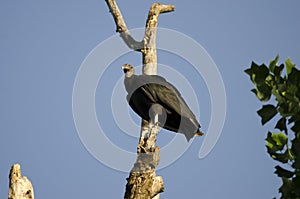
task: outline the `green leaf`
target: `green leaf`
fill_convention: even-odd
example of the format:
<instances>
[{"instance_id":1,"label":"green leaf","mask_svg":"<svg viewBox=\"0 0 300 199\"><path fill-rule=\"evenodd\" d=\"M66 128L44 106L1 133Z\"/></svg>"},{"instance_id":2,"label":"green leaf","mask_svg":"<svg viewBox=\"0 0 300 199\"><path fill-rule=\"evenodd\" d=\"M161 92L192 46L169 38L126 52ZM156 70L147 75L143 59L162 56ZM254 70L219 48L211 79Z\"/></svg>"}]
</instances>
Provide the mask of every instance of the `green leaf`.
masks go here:
<instances>
[{"instance_id":1,"label":"green leaf","mask_svg":"<svg viewBox=\"0 0 300 199\"><path fill-rule=\"evenodd\" d=\"M269 74L269 70L264 64L260 65L258 65L254 62L252 62L251 67L248 69L247 69L243 71L249 75L251 80L255 85L259 84L264 83L265 80Z\"/></svg>"},{"instance_id":2,"label":"green leaf","mask_svg":"<svg viewBox=\"0 0 300 199\"><path fill-rule=\"evenodd\" d=\"M278 109L278 111L280 114L280 115L284 117L288 117L296 115L300 113L300 108L299 103L294 102L289 100L288 99L285 103L281 103Z\"/></svg>"},{"instance_id":3,"label":"green leaf","mask_svg":"<svg viewBox=\"0 0 300 199\"><path fill-rule=\"evenodd\" d=\"M289 72L288 78L287 80L288 84L294 85L299 87L300 85L300 71L296 68L292 68L290 74Z\"/></svg>"},{"instance_id":4,"label":"green leaf","mask_svg":"<svg viewBox=\"0 0 300 199\"><path fill-rule=\"evenodd\" d=\"M251 77L252 73L252 69L250 68L247 69L243 71Z\"/></svg>"},{"instance_id":5,"label":"green leaf","mask_svg":"<svg viewBox=\"0 0 300 199\"><path fill-rule=\"evenodd\" d=\"M262 125L263 125L271 119L277 114L277 110L275 106L268 104L270 105L264 105L261 109L257 111L258 115L261 117L261 121Z\"/></svg>"},{"instance_id":6,"label":"green leaf","mask_svg":"<svg viewBox=\"0 0 300 199\"><path fill-rule=\"evenodd\" d=\"M288 119L288 124L290 124L300 119L296 116L292 116L292 117Z\"/></svg>"},{"instance_id":7,"label":"green leaf","mask_svg":"<svg viewBox=\"0 0 300 199\"><path fill-rule=\"evenodd\" d=\"M288 110L288 104L281 104L279 108L278 109L279 112L281 116L285 117L289 117L290 116Z\"/></svg>"},{"instance_id":8,"label":"green leaf","mask_svg":"<svg viewBox=\"0 0 300 199\"><path fill-rule=\"evenodd\" d=\"M252 78L252 76L256 70L257 70L258 66L255 62L252 62L251 65L251 67L243 71L250 76L251 81L253 81Z\"/></svg>"},{"instance_id":9,"label":"green leaf","mask_svg":"<svg viewBox=\"0 0 300 199\"><path fill-rule=\"evenodd\" d=\"M271 95L272 88L266 84L264 83L257 85L256 91L254 92L259 100L262 101L266 102L267 101L270 99Z\"/></svg>"},{"instance_id":10,"label":"green leaf","mask_svg":"<svg viewBox=\"0 0 300 199\"><path fill-rule=\"evenodd\" d=\"M284 65L282 64L279 66L275 66L274 71L274 73L275 77L279 78L281 74L284 67Z\"/></svg>"},{"instance_id":11,"label":"green leaf","mask_svg":"<svg viewBox=\"0 0 300 199\"><path fill-rule=\"evenodd\" d=\"M267 137L265 140L267 142L267 146L270 151L268 151L271 155L275 153L275 152L279 150L276 148L274 147L276 147L276 143L273 139L272 137L272 133L270 132L268 132Z\"/></svg>"},{"instance_id":12,"label":"green leaf","mask_svg":"<svg viewBox=\"0 0 300 199\"><path fill-rule=\"evenodd\" d=\"M269 74L269 70L264 64L262 65L261 65L257 68L256 69L253 74L252 76L253 78L254 83L256 84L260 84L264 83L266 79Z\"/></svg>"},{"instance_id":13,"label":"green leaf","mask_svg":"<svg viewBox=\"0 0 300 199\"><path fill-rule=\"evenodd\" d=\"M272 151L269 152L275 152L281 150L279 151L283 150L284 147L287 143L287 139L286 135L281 132L277 134L275 133L268 132L267 138L265 139L267 143L267 147L269 147Z\"/></svg>"},{"instance_id":14,"label":"green leaf","mask_svg":"<svg viewBox=\"0 0 300 199\"><path fill-rule=\"evenodd\" d=\"M278 175L280 177L290 178L294 176L294 172L292 172L288 170L284 169L281 167L277 165L275 168L276 170L274 173Z\"/></svg>"},{"instance_id":15,"label":"green leaf","mask_svg":"<svg viewBox=\"0 0 300 199\"><path fill-rule=\"evenodd\" d=\"M256 95L257 95L257 91L254 87L254 89L251 89L251 93L252 92Z\"/></svg>"},{"instance_id":16,"label":"green leaf","mask_svg":"<svg viewBox=\"0 0 300 199\"><path fill-rule=\"evenodd\" d=\"M278 89L274 89L273 88L272 93L275 97L277 102L279 103L277 104L281 104L285 103L286 99L282 96Z\"/></svg>"},{"instance_id":17,"label":"green leaf","mask_svg":"<svg viewBox=\"0 0 300 199\"><path fill-rule=\"evenodd\" d=\"M294 188L292 181L288 179L283 177L282 180L283 184L282 185L279 189L279 192L282 193L281 199L282 198L295 198L295 196L293 192Z\"/></svg>"},{"instance_id":18,"label":"green leaf","mask_svg":"<svg viewBox=\"0 0 300 199\"><path fill-rule=\"evenodd\" d=\"M289 110L288 108L290 115L292 115L299 114L300 106L299 108L299 103L297 102L291 101L287 104L289 104Z\"/></svg>"},{"instance_id":19,"label":"green leaf","mask_svg":"<svg viewBox=\"0 0 300 199\"><path fill-rule=\"evenodd\" d=\"M291 151L293 155L295 160L294 163L295 164L294 167L298 169L299 169L299 173L300 171L300 137L299 133L298 135L296 134L294 139L291 141L292 145L291 147ZM300 173L298 174L300 175Z\"/></svg>"},{"instance_id":20,"label":"green leaf","mask_svg":"<svg viewBox=\"0 0 300 199\"><path fill-rule=\"evenodd\" d=\"M293 164L293 167L299 170L300 170L300 158L297 158Z\"/></svg>"},{"instance_id":21,"label":"green leaf","mask_svg":"<svg viewBox=\"0 0 300 199\"><path fill-rule=\"evenodd\" d=\"M292 67L293 68L297 65L293 63L292 63L289 57L285 62L286 68L286 72L288 76L291 72L292 71Z\"/></svg>"},{"instance_id":22,"label":"green leaf","mask_svg":"<svg viewBox=\"0 0 300 199\"><path fill-rule=\"evenodd\" d=\"M290 100L292 100L298 102L299 100L298 98L297 100L296 94L298 90L298 87L296 85L292 84L288 84L286 90L286 91L283 96Z\"/></svg>"},{"instance_id":23,"label":"green leaf","mask_svg":"<svg viewBox=\"0 0 300 199\"><path fill-rule=\"evenodd\" d=\"M271 143L267 143L269 146L267 144L266 148L267 146L267 151L271 157L273 159L282 163L287 163L289 161L293 161L294 159L294 157L289 148L285 149L284 153L280 152L277 152L280 150L274 145L273 144L273 148L268 147L271 145L269 144Z\"/></svg>"},{"instance_id":24,"label":"green leaf","mask_svg":"<svg viewBox=\"0 0 300 199\"><path fill-rule=\"evenodd\" d=\"M293 178L294 187L295 186L296 187L295 189L295 193L299 199L300 195L300 188L299 190L300 184L300 177L299 172L297 176L297 173L295 178Z\"/></svg>"},{"instance_id":25,"label":"green leaf","mask_svg":"<svg viewBox=\"0 0 300 199\"><path fill-rule=\"evenodd\" d=\"M288 153L286 152L284 153L276 153L275 157L273 157L273 159L278 161L282 163L286 163L291 159Z\"/></svg>"},{"instance_id":26,"label":"green leaf","mask_svg":"<svg viewBox=\"0 0 300 199\"><path fill-rule=\"evenodd\" d=\"M294 126L292 126L292 129L291 127L292 131L294 131L296 133L300 132L300 121L299 120L295 122Z\"/></svg>"},{"instance_id":27,"label":"green leaf","mask_svg":"<svg viewBox=\"0 0 300 199\"><path fill-rule=\"evenodd\" d=\"M270 62L269 67L269 69L273 74L275 66L278 64L279 56L278 54L275 59Z\"/></svg>"},{"instance_id":28,"label":"green leaf","mask_svg":"<svg viewBox=\"0 0 300 199\"><path fill-rule=\"evenodd\" d=\"M277 134L275 133L273 133L272 136L273 140L276 142L277 146L279 146L283 148L287 143L287 136L283 133L281 132Z\"/></svg>"},{"instance_id":29,"label":"green leaf","mask_svg":"<svg viewBox=\"0 0 300 199\"><path fill-rule=\"evenodd\" d=\"M287 133L286 120L285 116L284 118L283 116L277 123L275 127L276 128L280 130L285 132L286 133Z\"/></svg>"}]
</instances>

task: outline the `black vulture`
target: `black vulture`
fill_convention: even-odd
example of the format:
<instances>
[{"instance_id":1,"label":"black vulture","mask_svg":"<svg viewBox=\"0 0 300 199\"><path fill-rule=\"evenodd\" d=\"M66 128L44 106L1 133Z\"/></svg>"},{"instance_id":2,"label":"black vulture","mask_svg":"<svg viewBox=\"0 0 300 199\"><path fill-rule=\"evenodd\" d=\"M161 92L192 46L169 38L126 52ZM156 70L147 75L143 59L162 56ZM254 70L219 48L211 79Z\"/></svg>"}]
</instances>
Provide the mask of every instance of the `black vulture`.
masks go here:
<instances>
[{"instance_id":1,"label":"black vulture","mask_svg":"<svg viewBox=\"0 0 300 199\"><path fill-rule=\"evenodd\" d=\"M199 130L200 126L196 118L176 88L162 77L157 75L134 75L134 67L129 64L126 64L121 67L125 74L124 82L126 90L128 93L127 100L132 109L142 118L150 122L158 122L159 126L171 131L183 133L188 141L194 136L200 136L204 134Z\"/></svg>"}]
</instances>

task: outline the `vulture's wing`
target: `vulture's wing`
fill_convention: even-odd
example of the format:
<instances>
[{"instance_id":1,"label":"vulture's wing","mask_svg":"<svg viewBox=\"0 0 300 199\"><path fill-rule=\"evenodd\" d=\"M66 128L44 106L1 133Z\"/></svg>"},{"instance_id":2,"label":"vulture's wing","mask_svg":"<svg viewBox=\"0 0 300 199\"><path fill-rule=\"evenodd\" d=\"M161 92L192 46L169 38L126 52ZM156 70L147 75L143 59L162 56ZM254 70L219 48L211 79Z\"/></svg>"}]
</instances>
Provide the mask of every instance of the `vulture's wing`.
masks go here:
<instances>
[{"instance_id":1,"label":"vulture's wing","mask_svg":"<svg viewBox=\"0 0 300 199\"><path fill-rule=\"evenodd\" d=\"M151 76L152 80L152 82L156 82L154 83L150 83L144 88L146 89L148 93L153 92L152 97L154 95L156 102L160 104L167 109L178 114L187 118L191 118L195 121L195 116L189 108L188 106L182 97L179 91L171 84L161 77L156 75L154 76L155 75Z\"/></svg>"},{"instance_id":2,"label":"vulture's wing","mask_svg":"<svg viewBox=\"0 0 300 199\"><path fill-rule=\"evenodd\" d=\"M149 120L149 110L153 104L159 104L164 107L168 116L164 128L173 131L178 132L180 126L181 129L180 132L184 134L188 140L193 137L198 130L200 126L195 116L190 109L182 97L180 93L173 85L168 82L162 77L155 75L141 75L135 77L132 82L130 82L131 87L127 87L129 92L127 98L128 101L133 110L145 120Z\"/></svg>"}]
</instances>

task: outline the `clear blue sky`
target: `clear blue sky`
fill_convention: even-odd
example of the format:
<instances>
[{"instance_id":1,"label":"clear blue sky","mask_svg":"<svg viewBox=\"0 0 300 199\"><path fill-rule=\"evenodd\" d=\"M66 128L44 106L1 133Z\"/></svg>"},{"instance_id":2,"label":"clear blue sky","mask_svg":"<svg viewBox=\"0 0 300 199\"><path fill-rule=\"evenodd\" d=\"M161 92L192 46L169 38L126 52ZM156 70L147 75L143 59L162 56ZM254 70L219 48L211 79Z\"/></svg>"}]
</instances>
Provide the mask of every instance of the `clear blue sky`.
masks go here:
<instances>
[{"instance_id":1,"label":"clear blue sky","mask_svg":"<svg viewBox=\"0 0 300 199\"><path fill-rule=\"evenodd\" d=\"M115 34L115 26L104 0L87 0L39 1L35 0L17 1L0 0L0 88L1 92L0 105L0 198L7 198L9 168L13 163L20 162L24 175L32 180L36 198L123 198L127 174L110 168L102 164L89 153L81 142L75 127L72 112L72 94L74 81L81 64L87 55L101 42ZM253 60L259 63L268 62L278 54L284 59L290 57L296 64L300 64L300 49L299 0L281 1L268 0L240 1L236 0L222 1L167 1L159 2L176 5L175 12L159 16L159 26L182 32L195 40L205 48L217 65L224 82L227 98L227 112L225 124L219 141L210 154L203 159L198 159L198 152L204 138L196 139L185 153L177 161L157 173L164 177L165 191L160 198L271 198L278 195L277 191L281 183L274 173L274 163L266 152L264 140L268 128L261 127L256 111L261 106L250 91L252 86L247 75L243 72ZM137 138L126 135L117 126L110 109L111 91L118 80L123 76L120 66L124 63L140 64L141 56L137 53L131 53L121 57L110 65L103 76L103 83L98 85L96 96L96 105L99 122L110 139L117 145L127 151L135 152ZM169 53L161 51L158 55L159 63L172 66L188 80L193 87L200 105L200 121L205 132L210 120L210 102L205 83L201 77L195 79L193 70L184 70L188 63L173 56ZM131 0L117 1L129 28L137 28L144 27L147 13L152 1ZM159 137L162 146L172 138L173 134L163 130ZM133 120L138 121L136 115L131 113Z\"/></svg>"}]
</instances>

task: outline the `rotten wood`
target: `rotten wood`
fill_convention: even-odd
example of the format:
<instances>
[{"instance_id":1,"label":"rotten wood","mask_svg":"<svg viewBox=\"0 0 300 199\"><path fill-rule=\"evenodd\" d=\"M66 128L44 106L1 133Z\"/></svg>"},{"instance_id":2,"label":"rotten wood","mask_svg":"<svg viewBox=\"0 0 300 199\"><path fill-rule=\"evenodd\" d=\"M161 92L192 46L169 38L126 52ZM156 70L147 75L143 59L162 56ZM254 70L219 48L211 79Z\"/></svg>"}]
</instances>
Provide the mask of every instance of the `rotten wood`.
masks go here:
<instances>
[{"instance_id":1,"label":"rotten wood","mask_svg":"<svg viewBox=\"0 0 300 199\"><path fill-rule=\"evenodd\" d=\"M155 146L156 140L156 136L159 131L158 124L147 123L149 122L142 119L139 143L137 149L138 157L127 179L126 191L124 198L127 199L159 199L159 193L164 191L163 181L161 176L156 176L155 168L158 164L160 158L159 151L159 147ZM113 0L106 0L106 2L112 15L116 25L116 31L119 32L121 37L128 47L134 50L142 53L143 74L148 75L157 75L157 64L156 41L156 31L158 20L158 16L163 13L174 11L174 5L165 5L156 3L152 5L149 11L145 29L144 37L142 41L137 41L131 36L120 11L115 1Z\"/></svg>"}]
</instances>

